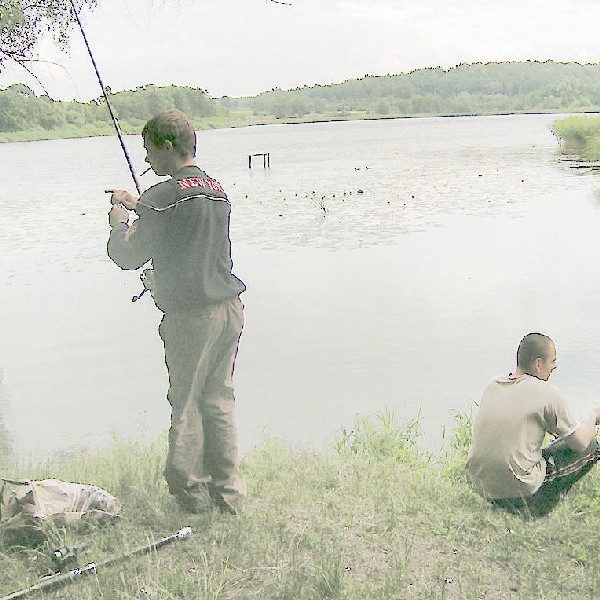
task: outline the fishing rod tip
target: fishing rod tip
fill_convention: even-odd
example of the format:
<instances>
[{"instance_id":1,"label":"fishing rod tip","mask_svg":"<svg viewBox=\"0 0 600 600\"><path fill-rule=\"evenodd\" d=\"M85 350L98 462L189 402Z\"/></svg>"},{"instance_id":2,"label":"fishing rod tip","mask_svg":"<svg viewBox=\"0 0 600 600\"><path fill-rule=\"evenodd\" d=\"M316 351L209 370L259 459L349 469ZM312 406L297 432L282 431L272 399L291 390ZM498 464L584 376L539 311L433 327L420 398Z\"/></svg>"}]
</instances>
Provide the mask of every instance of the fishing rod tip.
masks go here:
<instances>
[{"instance_id":1,"label":"fishing rod tip","mask_svg":"<svg viewBox=\"0 0 600 600\"><path fill-rule=\"evenodd\" d=\"M190 536L192 533L192 528L188 526L183 528L176 533L177 537L182 538Z\"/></svg>"}]
</instances>

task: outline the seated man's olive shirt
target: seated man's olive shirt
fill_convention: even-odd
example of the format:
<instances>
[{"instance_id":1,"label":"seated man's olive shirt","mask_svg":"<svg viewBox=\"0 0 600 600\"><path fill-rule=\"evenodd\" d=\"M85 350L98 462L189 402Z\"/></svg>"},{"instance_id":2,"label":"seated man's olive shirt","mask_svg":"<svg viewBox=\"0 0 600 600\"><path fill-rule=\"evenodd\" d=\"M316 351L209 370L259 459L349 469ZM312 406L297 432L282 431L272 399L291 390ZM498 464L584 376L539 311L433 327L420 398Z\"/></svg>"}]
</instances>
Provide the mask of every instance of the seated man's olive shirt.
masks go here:
<instances>
[{"instance_id":1,"label":"seated man's olive shirt","mask_svg":"<svg viewBox=\"0 0 600 600\"><path fill-rule=\"evenodd\" d=\"M499 375L489 383L483 394L473 427L473 438L467 462L467 467L476 490L483 496L490 499L529 497L542 485L546 472L546 464L541 452L544 437L547 432L556 438L566 437L575 431L579 424L572 416L562 395L551 383L529 375L512 378L506 375Z\"/></svg>"}]
</instances>

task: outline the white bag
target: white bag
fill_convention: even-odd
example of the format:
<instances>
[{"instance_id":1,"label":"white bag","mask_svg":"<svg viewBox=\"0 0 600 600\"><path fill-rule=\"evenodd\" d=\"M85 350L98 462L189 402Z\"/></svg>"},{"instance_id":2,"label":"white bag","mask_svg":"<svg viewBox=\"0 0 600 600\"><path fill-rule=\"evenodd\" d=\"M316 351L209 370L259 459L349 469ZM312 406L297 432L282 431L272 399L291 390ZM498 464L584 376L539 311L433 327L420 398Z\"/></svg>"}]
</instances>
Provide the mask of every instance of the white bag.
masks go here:
<instances>
[{"instance_id":1,"label":"white bag","mask_svg":"<svg viewBox=\"0 0 600 600\"><path fill-rule=\"evenodd\" d=\"M14 481L3 479L0 491L0 531L3 541L10 544L20 543L29 545L43 542L46 536L43 530L43 523L50 521L58 526L75 527L95 523L111 522L118 517L121 510L120 502L113 496L104 490L94 486L65 482L54 479Z\"/></svg>"}]
</instances>

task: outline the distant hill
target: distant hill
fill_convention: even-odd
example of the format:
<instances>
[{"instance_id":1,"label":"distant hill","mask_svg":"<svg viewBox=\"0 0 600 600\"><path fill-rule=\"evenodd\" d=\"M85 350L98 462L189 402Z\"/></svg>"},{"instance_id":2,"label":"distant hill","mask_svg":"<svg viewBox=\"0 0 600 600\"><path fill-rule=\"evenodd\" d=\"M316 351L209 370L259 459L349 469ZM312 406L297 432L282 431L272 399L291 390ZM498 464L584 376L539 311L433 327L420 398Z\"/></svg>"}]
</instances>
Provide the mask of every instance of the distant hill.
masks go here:
<instances>
[{"instance_id":1,"label":"distant hill","mask_svg":"<svg viewBox=\"0 0 600 600\"><path fill-rule=\"evenodd\" d=\"M439 67L416 70L406 74L365 77L336 84L304 87L286 91L275 89L251 98L221 98L220 103L231 111L246 110L262 116L274 116L279 119L304 117L311 113L350 115L357 113L375 117L398 116L490 114L524 112L600 112L600 64L588 64L527 61L515 62L462 64L449 69Z\"/></svg>"},{"instance_id":2,"label":"distant hill","mask_svg":"<svg viewBox=\"0 0 600 600\"><path fill-rule=\"evenodd\" d=\"M132 90L112 93L110 97L124 132L139 132L144 122L158 111L174 106L188 113L198 128L217 128L269 123L459 115L474 115L535 112L556 113L600 112L600 64L589 64L527 61L514 62L462 64L449 69L439 67L416 70L405 74L365 77L329 85L306 86L290 90L273 89L253 97L213 99L202 88L145 85ZM37 96L27 86L17 84L0 91L0 141L8 141L113 134L113 129L103 98L88 103L55 101L47 96Z\"/></svg>"}]
</instances>

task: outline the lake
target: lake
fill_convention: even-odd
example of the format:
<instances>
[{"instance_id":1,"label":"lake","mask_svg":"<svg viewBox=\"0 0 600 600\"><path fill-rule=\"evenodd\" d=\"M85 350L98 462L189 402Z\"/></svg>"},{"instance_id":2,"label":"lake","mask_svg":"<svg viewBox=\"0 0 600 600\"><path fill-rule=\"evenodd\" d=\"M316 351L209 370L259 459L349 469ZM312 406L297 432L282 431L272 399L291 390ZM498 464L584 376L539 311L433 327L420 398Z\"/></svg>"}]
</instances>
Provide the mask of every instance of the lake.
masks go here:
<instances>
[{"instance_id":1,"label":"lake","mask_svg":"<svg viewBox=\"0 0 600 600\"><path fill-rule=\"evenodd\" d=\"M600 201L598 179L561 161L550 127L556 115L517 115L490 117L438 118L270 126L198 132L199 164L224 184L232 203L231 233L236 274L247 283L245 328L236 365L236 392L241 451L246 452L272 438L319 449L328 447L342 427L351 427L357 414L374 417L389 409L400 419L420 416L427 446L439 447L456 411L469 409L493 374L512 370L517 342L529 331L545 331L557 341L559 366L552 379L580 414L599 402L600 320L596 317L600 296ZM2 340L0 347L0 434L19 459L43 458L78 447L100 448L118 437L154 438L168 427L167 378L157 327L161 317L148 295L135 304L130 298L142 289L136 272L123 272L106 257L108 197L104 188L133 186L116 137L0 144L2 183L0 191L0 241ZM145 169L141 139L133 135L126 140L138 173ZM260 158L248 169L248 154L270 152L271 167L264 169ZM144 188L159 180L150 173L141 178Z\"/></svg>"}]
</instances>

